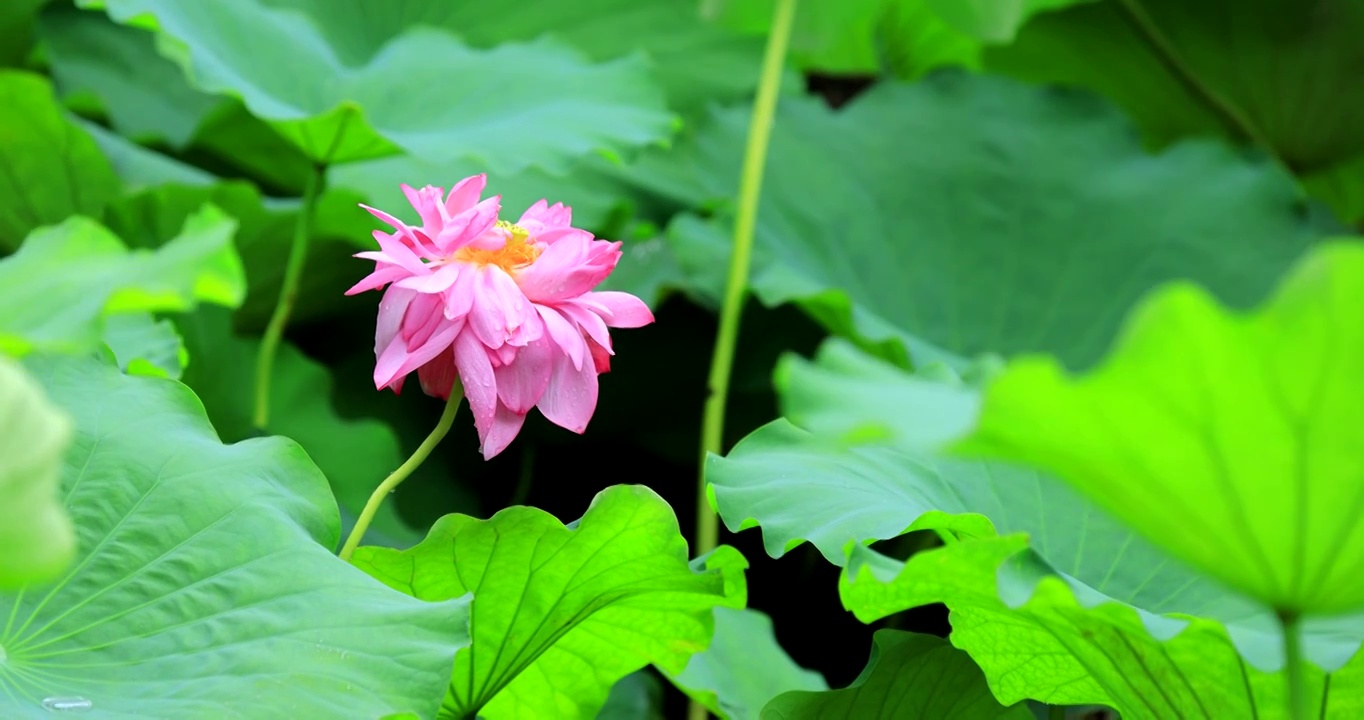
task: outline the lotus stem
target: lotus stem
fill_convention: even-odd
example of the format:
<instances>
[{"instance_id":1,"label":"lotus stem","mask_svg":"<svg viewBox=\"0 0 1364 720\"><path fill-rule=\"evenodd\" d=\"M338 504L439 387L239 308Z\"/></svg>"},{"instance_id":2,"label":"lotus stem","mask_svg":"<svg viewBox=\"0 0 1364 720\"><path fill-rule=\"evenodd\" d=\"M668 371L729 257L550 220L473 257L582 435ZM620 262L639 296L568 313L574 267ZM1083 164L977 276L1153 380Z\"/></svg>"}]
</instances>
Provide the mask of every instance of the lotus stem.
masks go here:
<instances>
[{"instance_id":1,"label":"lotus stem","mask_svg":"<svg viewBox=\"0 0 1364 720\"><path fill-rule=\"evenodd\" d=\"M696 554L701 555L712 551L718 544L718 519L710 504L705 477L705 464L710 454L723 452L723 437L725 414L742 310L746 299L761 187L785 60L797 4L796 0L777 0L763 61L747 139L740 180L738 204L734 226L733 245L708 382L709 393L705 404L702 428L702 445L698 470L697 504ZM688 716L693 720L703 720L709 716L708 709L693 699Z\"/></svg>"},{"instance_id":2,"label":"lotus stem","mask_svg":"<svg viewBox=\"0 0 1364 720\"><path fill-rule=\"evenodd\" d=\"M451 426L463 399L463 389L457 380L442 413L434 429L406 461L379 484L365 504L343 546L338 554L341 559L349 561L383 502L409 475L419 467L446 435Z\"/></svg>"},{"instance_id":3,"label":"lotus stem","mask_svg":"<svg viewBox=\"0 0 1364 720\"><path fill-rule=\"evenodd\" d=\"M1278 616L1283 636L1284 656L1288 706L1286 716L1292 720L1309 720L1311 714L1306 695L1305 666L1302 649L1302 635L1301 618L1295 613L1279 612Z\"/></svg>"},{"instance_id":4,"label":"lotus stem","mask_svg":"<svg viewBox=\"0 0 1364 720\"><path fill-rule=\"evenodd\" d=\"M299 282L305 265L313 218L326 166L318 163L307 176L303 200L296 223L279 297L268 323L257 355L253 417L253 425L260 430L265 430L269 420L271 383L274 358L291 314L297 300Z\"/></svg>"}]
</instances>

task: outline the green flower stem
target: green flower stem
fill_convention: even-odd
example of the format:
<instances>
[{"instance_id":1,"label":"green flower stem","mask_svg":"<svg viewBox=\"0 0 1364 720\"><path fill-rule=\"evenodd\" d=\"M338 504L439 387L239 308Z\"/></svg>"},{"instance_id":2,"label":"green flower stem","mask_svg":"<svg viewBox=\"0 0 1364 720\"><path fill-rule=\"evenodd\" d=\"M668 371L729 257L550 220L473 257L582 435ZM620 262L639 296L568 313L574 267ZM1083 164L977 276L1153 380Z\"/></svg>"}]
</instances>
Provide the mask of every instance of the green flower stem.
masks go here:
<instances>
[{"instance_id":1,"label":"green flower stem","mask_svg":"<svg viewBox=\"0 0 1364 720\"><path fill-rule=\"evenodd\" d=\"M463 387L456 381L437 425L411 456L397 469L393 472L374 490L357 519L339 554L340 559L349 561L385 498L414 471L419 467L446 435L463 400Z\"/></svg>"},{"instance_id":2,"label":"green flower stem","mask_svg":"<svg viewBox=\"0 0 1364 720\"><path fill-rule=\"evenodd\" d=\"M1283 635L1286 682L1288 686L1287 691L1288 711L1286 715L1291 720L1308 720L1312 715L1308 705L1304 675L1305 663L1302 653L1302 633L1301 620L1296 614L1278 613Z\"/></svg>"},{"instance_id":3,"label":"green flower stem","mask_svg":"<svg viewBox=\"0 0 1364 720\"><path fill-rule=\"evenodd\" d=\"M702 428L702 448L698 482L696 552L702 554L713 550L718 542L718 522L709 502L705 476L705 462L710 453L722 453L724 419L742 309L745 301L762 179L786 53L796 8L797 0L777 0L751 119L739 187L739 197L728 276L708 380L709 393L705 405Z\"/></svg>"},{"instance_id":4,"label":"green flower stem","mask_svg":"<svg viewBox=\"0 0 1364 720\"><path fill-rule=\"evenodd\" d=\"M253 424L257 429L265 430L269 420L271 379L274 358L289 318L297 299L298 287L305 264L312 223L326 165L317 164L308 175L303 196L303 202L296 224L279 297L267 325L257 358L255 384L255 399L253 413Z\"/></svg>"},{"instance_id":5,"label":"green flower stem","mask_svg":"<svg viewBox=\"0 0 1364 720\"><path fill-rule=\"evenodd\" d=\"M724 420L742 310L747 294L758 207L766 159L785 59L796 7L796 0L777 0L754 103L740 179L738 207L735 220L732 253L708 382L709 393L705 404L702 428L702 449L698 470L696 552L699 556L714 550L718 543L718 519L710 504L705 477L706 458L711 454L722 453ZM689 720L704 720L709 717L708 708L693 699L689 706Z\"/></svg>"}]
</instances>

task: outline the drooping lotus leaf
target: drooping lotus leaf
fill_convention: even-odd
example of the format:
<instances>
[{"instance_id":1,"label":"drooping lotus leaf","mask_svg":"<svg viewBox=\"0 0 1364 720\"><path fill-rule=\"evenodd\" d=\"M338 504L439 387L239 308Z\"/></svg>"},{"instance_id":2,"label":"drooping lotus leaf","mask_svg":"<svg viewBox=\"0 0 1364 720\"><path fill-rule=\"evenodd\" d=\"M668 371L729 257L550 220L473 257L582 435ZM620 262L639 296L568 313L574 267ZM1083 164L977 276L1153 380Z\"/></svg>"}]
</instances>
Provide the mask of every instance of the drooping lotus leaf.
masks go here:
<instances>
[{"instance_id":1,"label":"drooping lotus leaf","mask_svg":"<svg viewBox=\"0 0 1364 720\"><path fill-rule=\"evenodd\" d=\"M1251 315L1228 312L1198 287L1182 282L1161 289L1131 315L1121 340L1097 370L1069 378L1052 358L1018 358L987 386L976 427L960 446L963 452L1013 460L1052 471L1154 543L1207 574L1287 614L1333 613L1364 609L1364 586L1357 581L1364 564L1364 529L1357 520L1364 503L1364 426L1356 418L1364 400L1364 327L1353 318L1364 302L1364 244L1342 242L1323 246L1298 265L1270 301Z\"/></svg>"},{"instance_id":2,"label":"drooping lotus leaf","mask_svg":"<svg viewBox=\"0 0 1364 720\"><path fill-rule=\"evenodd\" d=\"M689 567L686 544L669 504L643 486L613 486L597 494L584 517L566 527L541 509L519 506L504 509L487 520L449 514L437 522L423 542L406 551L361 547L352 558L355 564L392 587L423 599L438 600L475 593L470 617L474 644L458 654L440 717L463 718L475 713L489 720L529 717L591 718L603 704L614 682L649 663L675 675L710 641L715 607L741 607L745 600L742 555L726 545Z\"/></svg>"}]
</instances>

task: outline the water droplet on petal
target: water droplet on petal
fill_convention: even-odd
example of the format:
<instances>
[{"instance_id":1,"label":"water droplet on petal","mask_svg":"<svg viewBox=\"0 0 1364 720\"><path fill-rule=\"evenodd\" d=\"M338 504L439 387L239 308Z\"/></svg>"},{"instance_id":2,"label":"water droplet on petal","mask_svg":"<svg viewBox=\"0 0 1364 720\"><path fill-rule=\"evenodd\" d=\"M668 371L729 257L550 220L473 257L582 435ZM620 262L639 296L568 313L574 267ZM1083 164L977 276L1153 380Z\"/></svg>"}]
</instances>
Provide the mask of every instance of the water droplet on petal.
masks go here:
<instances>
[{"instance_id":1,"label":"water droplet on petal","mask_svg":"<svg viewBox=\"0 0 1364 720\"><path fill-rule=\"evenodd\" d=\"M41 703L43 708L49 711L56 712L84 712L93 709L93 703L88 699L77 696L57 696L44 698Z\"/></svg>"}]
</instances>

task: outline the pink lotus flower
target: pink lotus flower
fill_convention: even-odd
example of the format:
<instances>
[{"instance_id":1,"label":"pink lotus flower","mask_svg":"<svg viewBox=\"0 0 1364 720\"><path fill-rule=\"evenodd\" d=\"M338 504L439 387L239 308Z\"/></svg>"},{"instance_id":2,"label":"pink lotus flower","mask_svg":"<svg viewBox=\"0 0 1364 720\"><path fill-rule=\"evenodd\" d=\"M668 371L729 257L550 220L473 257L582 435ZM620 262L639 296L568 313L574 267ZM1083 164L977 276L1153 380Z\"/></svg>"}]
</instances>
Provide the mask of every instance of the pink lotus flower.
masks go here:
<instances>
[{"instance_id":1,"label":"pink lotus flower","mask_svg":"<svg viewBox=\"0 0 1364 720\"><path fill-rule=\"evenodd\" d=\"M641 299L624 292L592 291L612 271L621 256L620 243L595 240L592 234L571 226L571 208L541 200L529 208L515 224L498 220L500 195L479 201L486 184L485 174L462 179L445 198L441 187L401 187L422 221L413 227L380 210L361 205L395 232L373 231L381 250L359 253L355 256L376 261L376 270L347 291L347 295L389 286L380 302L376 333L375 388L400 391L407 376L415 370L424 393L448 400L457 375L474 416L485 460L499 454L516 436L533 406L552 422L576 433L584 432L597 404L599 373L608 372L612 347L608 327L631 328L653 323L653 316Z\"/></svg>"}]
</instances>

